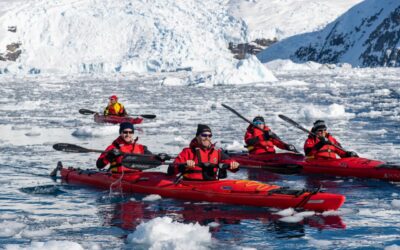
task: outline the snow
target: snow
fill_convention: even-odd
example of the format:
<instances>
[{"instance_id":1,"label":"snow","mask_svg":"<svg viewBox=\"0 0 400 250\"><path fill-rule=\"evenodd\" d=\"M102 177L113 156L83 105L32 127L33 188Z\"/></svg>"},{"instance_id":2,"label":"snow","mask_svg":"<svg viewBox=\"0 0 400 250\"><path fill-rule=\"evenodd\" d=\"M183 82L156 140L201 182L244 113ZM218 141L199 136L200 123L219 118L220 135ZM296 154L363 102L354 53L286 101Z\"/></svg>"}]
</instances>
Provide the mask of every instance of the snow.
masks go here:
<instances>
[{"instance_id":1,"label":"snow","mask_svg":"<svg viewBox=\"0 0 400 250\"><path fill-rule=\"evenodd\" d=\"M315 31L322 28L335 19L340 15L356 4L363 0L338 0L334 1L326 0L303 0L293 1L287 0L283 1L279 0L264 1L260 0L248 1L232 0L230 4L230 11L234 16L242 18L248 27L248 39L253 40L260 38L264 38L271 39L276 38L279 40L298 34ZM306 15L303 13L314 13L311 15Z\"/></svg>"},{"instance_id":2,"label":"snow","mask_svg":"<svg viewBox=\"0 0 400 250\"><path fill-rule=\"evenodd\" d=\"M167 217L153 219L145 223L141 223L133 233L129 234L127 240L133 244L142 244L148 246L148 249L177 249L175 250L184 249L207 249L207 245L211 243L211 235L209 232L209 227L191 223L187 224L177 222Z\"/></svg>"},{"instance_id":3,"label":"snow","mask_svg":"<svg viewBox=\"0 0 400 250\"><path fill-rule=\"evenodd\" d=\"M170 0L156 3L134 0L115 1L105 0L74 1L70 0L58 1L42 0L38 1L29 1L17 8L10 10L1 17L0 23L3 27L17 26L17 33L7 32L6 28L0 29L0 49L14 42L21 42L22 53L16 62L0 62L0 68L12 74L27 74L34 69L42 74L72 74L87 73L104 74L117 73L136 74L184 69L191 71L208 71L213 72L209 79L213 78L210 85L229 84L240 84L258 81L276 81L275 77L254 56L237 62L226 46L230 42L242 42L246 40L244 23L229 14L225 0L213 1L214 0L202 1L193 0L181 2ZM169 86L183 85L184 81L167 77L162 84Z\"/></svg>"}]
</instances>

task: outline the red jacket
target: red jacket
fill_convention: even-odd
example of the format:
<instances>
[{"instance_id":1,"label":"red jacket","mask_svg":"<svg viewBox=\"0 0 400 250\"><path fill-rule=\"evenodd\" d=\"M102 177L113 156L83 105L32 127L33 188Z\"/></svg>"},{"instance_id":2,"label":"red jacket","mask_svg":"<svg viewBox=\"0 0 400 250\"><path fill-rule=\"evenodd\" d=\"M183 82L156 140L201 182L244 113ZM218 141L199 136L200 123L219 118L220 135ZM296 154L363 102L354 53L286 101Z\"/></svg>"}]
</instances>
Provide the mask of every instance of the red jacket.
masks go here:
<instances>
[{"instance_id":1,"label":"red jacket","mask_svg":"<svg viewBox=\"0 0 400 250\"><path fill-rule=\"evenodd\" d=\"M132 142L134 143L127 143L119 136L118 138L113 141L113 143L106 148L105 152L102 153L98 159L96 164L99 169L103 169L106 165L110 163L110 168L112 172L122 172L122 170L127 171L132 171L132 168L126 168L121 165L121 162L123 158L123 155L113 158L111 162L110 161L109 157L107 157L109 151L116 148L117 149L124 153L132 153L137 154L152 153L147 150L147 147L144 146L140 144L136 143L137 139Z\"/></svg>"},{"instance_id":2,"label":"red jacket","mask_svg":"<svg viewBox=\"0 0 400 250\"><path fill-rule=\"evenodd\" d=\"M346 152L328 144L326 144L321 147L321 143L319 146L320 139L311 135L310 135L306 141L304 145L304 147L305 155L309 158L331 158L335 159L339 157L338 156L342 158L346 156ZM327 133L325 137L333 144L335 144L339 146L341 146L339 142L332 136L328 133Z\"/></svg>"},{"instance_id":3,"label":"red jacket","mask_svg":"<svg viewBox=\"0 0 400 250\"><path fill-rule=\"evenodd\" d=\"M277 136L271 137L267 140L265 140L263 131L254 127L253 125L249 125L246 132L244 139L250 154L276 153L275 152L275 150L274 146L276 146L281 149L287 149L287 145L278 138ZM263 130L267 132L271 129L267 126L265 126Z\"/></svg>"},{"instance_id":4,"label":"red jacket","mask_svg":"<svg viewBox=\"0 0 400 250\"><path fill-rule=\"evenodd\" d=\"M184 148L180 154L175 158L172 168L174 169L167 171L171 174L176 174L180 172L178 164L186 164L186 160L193 160L197 165L199 162L206 163L218 164L221 163L230 164L233 160L228 159L228 157L223 153L221 149L216 149L214 145L209 148L202 148L198 143L195 137L191 142L189 148ZM206 171L196 165L193 169L187 170L183 176L185 179L196 180L214 180L218 179L218 169L216 168ZM233 172L238 171L237 170L229 170ZM200 159L196 156L199 155Z\"/></svg>"}]
</instances>

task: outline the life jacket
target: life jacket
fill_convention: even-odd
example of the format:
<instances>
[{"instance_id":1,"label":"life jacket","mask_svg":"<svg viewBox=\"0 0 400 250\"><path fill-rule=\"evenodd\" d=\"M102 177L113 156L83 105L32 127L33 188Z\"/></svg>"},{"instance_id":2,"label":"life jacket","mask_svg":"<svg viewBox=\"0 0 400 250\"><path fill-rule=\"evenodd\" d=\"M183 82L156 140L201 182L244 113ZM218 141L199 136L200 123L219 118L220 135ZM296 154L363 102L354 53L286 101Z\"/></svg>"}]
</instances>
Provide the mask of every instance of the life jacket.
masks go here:
<instances>
[{"instance_id":1,"label":"life jacket","mask_svg":"<svg viewBox=\"0 0 400 250\"><path fill-rule=\"evenodd\" d=\"M195 137L191 142L189 147L182 150L182 151L175 160L174 164L186 163L187 160L193 160L196 164L200 163L204 163L219 164L221 161L221 149L216 149L214 144L209 148L202 148L197 141ZM191 169L186 171L183 175L184 179L189 180L216 180L218 176L218 168L208 168L204 169L197 166Z\"/></svg>"},{"instance_id":2,"label":"life jacket","mask_svg":"<svg viewBox=\"0 0 400 250\"><path fill-rule=\"evenodd\" d=\"M273 138L269 138L268 140L265 140L263 135L264 135L263 131L265 131L266 132L271 130L268 126L265 126L263 130L257 129L252 125L249 125L246 131L245 138L244 138L247 145L247 149L249 150L249 154L257 154L270 153L274 153L276 152L274 146L277 146L284 149L284 145L279 141ZM248 143L250 139L256 138L257 136L258 140L259 141L254 144L250 145Z\"/></svg>"},{"instance_id":3,"label":"life jacket","mask_svg":"<svg viewBox=\"0 0 400 250\"><path fill-rule=\"evenodd\" d=\"M318 150L314 149L312 149L318 142L320 142L319 138L313 136L309 136L305 143L305 148L311 148L311 152L307 155L308 160L309 159L313 159L311 158L317 159L321 158L336 159L343 157L345 154L345 152L333 146L328 144L323 146ZM340 146L340 145L334 137L328 133L325 137L332 143L337 145Z\"/></svg>"},{"instance_id":4,"label":"life jacket","mask_svg":"<svg viewBox=\"0 0 400 250\"><path fill-rule=\"evenodd\" d=\"M132 144L128 144L120 137L117 138L117 139L113 141L112 146L113 144L113 148L118 148L121 152L125 153L140 154L144 154L144 146L140 144L136 143L138 139L137 137ZM127 168L121 165L122 160L124 156L118 156L115 161L111 162L110 165L111 172L122 172L122 171L126 172L139 171L131 168Z\"/></svg>"},{"instance_id":5,"label":"life jacket","mask_svg":"<svg viewBox=\"0 0 400 250\"><path fill-rule=\"evenodd\" d=\"M112 107L107 106L104 111L104 115L120 115L120 116L124 115L125 111L124 110L124 106L120 103L116 102L116 103L111 106Z\"/></svg>"}]
</instances>

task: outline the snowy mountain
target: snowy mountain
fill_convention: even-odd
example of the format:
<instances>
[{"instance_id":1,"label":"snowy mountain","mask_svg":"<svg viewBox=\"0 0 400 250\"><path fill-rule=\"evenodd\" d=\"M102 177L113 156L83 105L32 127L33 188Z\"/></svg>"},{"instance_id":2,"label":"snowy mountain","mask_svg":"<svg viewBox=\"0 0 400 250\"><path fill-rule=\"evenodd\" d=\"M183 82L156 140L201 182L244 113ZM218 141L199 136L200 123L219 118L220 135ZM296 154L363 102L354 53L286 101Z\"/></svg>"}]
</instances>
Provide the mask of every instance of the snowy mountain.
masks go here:
<instances>
[{"instance_id":1,"label":"snowy mountain","mask_svg":"<svg viewBox=\"0 0 400 250\"><path fill-rule=\"evenodd\" d=\"M259 54L258 57L263 63L277 59L290 59L297 62L314 61L321 63L348 63L354 66L368 67L383 66L400 66L400 5L399 1L393 0L379 1L381 0L366 0L355 6L325 28L319 31L290 37L281 42L270 47Z\"/></svg>"},{"instance_id":2,"label":"snowy mountain","mask_svg":"<svg viewBox=\"0 0 400 250\"><path fill-rule=\"evenodd\" d=\"M219 84L233 80L238 83L254 81L271 81L276 80L268 70L254 58L237 61L228 48L230 43L236 44L249 42L255 39L278 39L306 31L312 31L332 20L359 0L346 1L340 0L335 5L326 0L300 1L268 1L208 0L202 1L196 0L180 1L166 0L160 1L130 0L113 1L109 0L39 0L19 1L0 0L0 73L23 74L59 74L74 75L82 73L133 73L166 72L183 70L190 71L210 71L214 73L205 77ZM311 10L328 14L316 18L304 18L304 12ZM254 68L245 68L250 65Z\"/></svg>"}]
</instances>

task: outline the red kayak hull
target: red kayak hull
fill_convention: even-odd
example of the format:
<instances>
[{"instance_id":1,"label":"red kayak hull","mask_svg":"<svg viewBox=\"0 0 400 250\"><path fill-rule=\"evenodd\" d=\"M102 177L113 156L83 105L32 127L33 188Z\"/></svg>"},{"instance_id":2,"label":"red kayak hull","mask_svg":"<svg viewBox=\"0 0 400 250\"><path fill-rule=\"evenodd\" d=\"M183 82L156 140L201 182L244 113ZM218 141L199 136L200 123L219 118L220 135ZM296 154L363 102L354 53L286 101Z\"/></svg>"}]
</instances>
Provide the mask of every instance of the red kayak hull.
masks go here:
<instances>
[{"instance_id":1,"label":"red kayak hull","mask_svg":"<svg viewBox=\"0 0 400 250\"><path fill-rule=\"evenodd\" d=\"M207 181L187 181L183 180L176 184L174 183L175 178L160 172L136 172L124 173L124 175L95 170L83 170L72 168L61 168L61 177L65 182L89 186L104 189L110 189L121 190L127 193L156 194L165 197L191 201L199 201L216 202L239 205L243 205L265 207L273 207L283 209L290 207L316 211L336 210L344 203L345 199L343 195L319 192L313 194L309 192L305 192L294 195L280 192L281 187L254 181L246 180L229 180Z\"/></svg>"},{"instance_id":2,"label":"red kayak hull","mask_svg":"<svg viewBox=\"0 0 400 250\"><path fill-rule=\"evenodd\" d=\"M143 118L137 117L136 118L132 117L117 116L109 115L107 116L96 114L94 116L94 121L97 123L107 123L118 124L124 122L129 122L133 124L140 124L143 120Z\"/></svg>"},{"instance_id":3,"label":"red kayak hull","mask_svg":"<svg viewBox=\"0 0 400 250\"><path fill-rule=\"evenodd\" d=\"M301 174L325 174L330 175L351 177L379 179L391 181L400 181L400 166L391 165L382 161L372 160L364 158L358 158L354 157L338 159L307 159L303 156L299 154L287 153L278 153L274 154L252 155L245 154L239 155L231 155L232 159L237 160L240 164L245 165L250 168L273 168L270 170L279 169L293 169L298 168Z\"/></svg>"}]
</instances>

